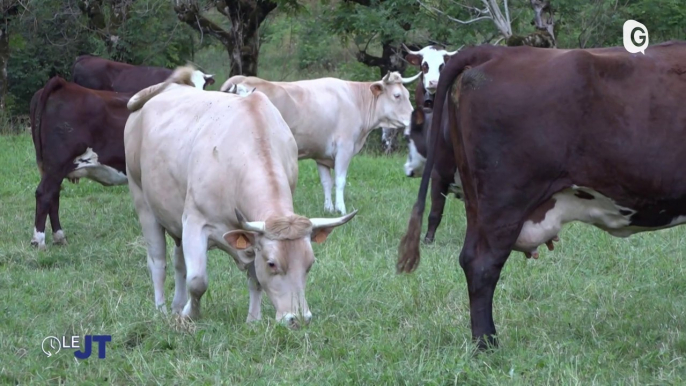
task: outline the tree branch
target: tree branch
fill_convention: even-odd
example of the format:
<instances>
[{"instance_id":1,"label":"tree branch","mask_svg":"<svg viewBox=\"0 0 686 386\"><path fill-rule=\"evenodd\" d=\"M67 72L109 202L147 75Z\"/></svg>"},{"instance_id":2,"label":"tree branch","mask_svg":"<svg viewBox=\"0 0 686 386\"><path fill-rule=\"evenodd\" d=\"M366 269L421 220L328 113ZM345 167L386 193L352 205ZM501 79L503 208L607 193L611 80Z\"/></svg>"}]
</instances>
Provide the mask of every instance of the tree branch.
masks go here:
<instances>
[{"instance_id":1,"label":"tree branch","mask_svg":"<svg viewBox=\"0 0 686 386\"><path fill-rule=\"evenodd\" d=\"M466 21L454 18L439 10L431 6L425 4L419 0L416 0L419 5L430 11L441 15L454 22L465 25L473 23L479 21L483 20L494 19L490 16L480 16Z\"/></svg>"},{"instance_id":2,"label":"tree branch","mask_svg":"<svg viewBox=\"0 0 686 386\"><path fill-rule=\"evenodd\" d=\"M196 4L178 3L174 8L179 20L187 24L202 33L205 33L216 38L225 46L230 50L233 45L233 36L231 32L225 30L215 23L201 15L199 10Z\"/></svg>"}]
</instances>

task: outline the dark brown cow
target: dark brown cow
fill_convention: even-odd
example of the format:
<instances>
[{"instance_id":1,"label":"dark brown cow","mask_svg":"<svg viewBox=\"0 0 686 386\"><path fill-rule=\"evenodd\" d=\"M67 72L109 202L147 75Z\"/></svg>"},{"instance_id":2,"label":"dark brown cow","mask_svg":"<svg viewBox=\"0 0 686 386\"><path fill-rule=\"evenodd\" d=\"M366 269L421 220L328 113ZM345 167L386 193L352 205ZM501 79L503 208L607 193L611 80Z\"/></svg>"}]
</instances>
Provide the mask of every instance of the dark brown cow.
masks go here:
<instances>
[{"instance_id":1,"label":"dark brown cow","mask_svg":"<svg viewBox=\"0 0 686 386\"><path fill-rule=\"evenodd\" d=\"M77 58L72 68L73 82L87 88L110 91L125 92L137 92L149 86L163 82L172 74L173 70L161 67L139 66L113 61L90 55L82 55ZM204 74L196 69L191 80L197 88L203 89L215 82L213 75Z\"/></svg>"},{"instance_id":2,"label":"dark brown cow","mask_svg":"<svg viewBox=\"0 0 686 386\"><path fill-rule=\"evenodd\" d=\"M54 244L65 244L66 240L59 221L59 202L61 183L66 178L77 183L79 178L89 178L107 186L113 185L126 184L123 132L129 113L126 104L133 93L119 93L89 89L66 81L59 77L53 77L47 83L44 88L35 93L31 103L31 124L37 164L41 177L36 193L35 227L31 244L40 248L45 249L45 224L49 213Z\"/></svg>"},{"instance_id":3,"label":"dark brown cow","mask_svg":"<svg viewBox=\"0 0 686 386\"><path fill-rule=\"evenodd\" d=\"M442 117L449 120L451 138L465 197L467 228L460 259L468 284L472 334L481 347L496 343L496 331L492 315L493 295L504 264L513 250L531 252L556 236L565 223L576 221L589 223L615 236L626 237L634 233L668 228L686 222L686 181L680 173L686 159L681 138L686 138L686 110L682 107L686 96L686 42L669 42L649 47L644 54L630 54L622 48L559 50L518 47L481 46L463 50L451 60L443 71L436 96L432 132L438 131ZM419 238L430 171L435 161L434 153L430 151L416 203L405 235L399 247L398 272L412 272L419 263ZM442 100L449 102L444 116Z\"/></svg>"},{"instance_id":4,"label":"dark brown cow","mask_svg":"<svg viewBox=\"0 0 686 386\"><path fill-rule=\"evenodd\" d=\"M435 237L435 233L442 220L443 213L447 197L451 192L458 200L463 200L462 184L458 173L451 141L448 121L444 117L441 127L441 131L436 143L434 164L431 174L431 206L427 232L424 239L425 243L432 243ZM427 155L427 145L430 140L429 135L433 118L433 111L430 107L413 110L411 119L410 134L411 144L415 146L414 150L424 161ZM524 252L527 258L539 258L538 251ZM552 251L554 246L552 241L559 241L556 237L554 240L546 242L547 248ZM411 152L408 157L419 158ZM445 100L443 109L447 110L447 102ZM423 173L423 164L419 173Z\"/></svg>"}]
</instances>

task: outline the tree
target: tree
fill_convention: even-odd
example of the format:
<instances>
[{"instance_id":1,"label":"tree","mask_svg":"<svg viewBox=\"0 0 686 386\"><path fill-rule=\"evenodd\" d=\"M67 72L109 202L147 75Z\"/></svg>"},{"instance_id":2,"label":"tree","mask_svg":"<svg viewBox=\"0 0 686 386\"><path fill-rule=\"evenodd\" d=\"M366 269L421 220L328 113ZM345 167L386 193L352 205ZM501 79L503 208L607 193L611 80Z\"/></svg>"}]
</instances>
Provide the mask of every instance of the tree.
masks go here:
<instances>
[{"instance_id":1,"label":"tree","mask_svg":"<svg viewBox=\"0 0 686 386\"><path fill-rule=\"evenodd\" d=\"M7 68L10 57L10 32L9 28L11 19L18 13L19 7L18 1L13 1L3 0L0 4L0 14L2 18L0 21L0 110L5 110L5 104L8 91L8 79Z\"/></svg>"},{"instance_id":2,"label":"tree","mask_svg":"<svg viewBox=\"0 0 686 386\"><path fill-rule=\"evenodd\" d=\"M201 33L211 36L219 41L227 50L231 63L230 76L239 75L257 76L260 43L259 32L260 27L270 13L280 6L289 11L297 10L299 6L296 0L216 0L207 2L203 7L198 0L175 0L174 8L179 19ZM214 10L230 21L230 27L225 28L204 13Z\"/></svg>"},{"instance_id":3,"label":"tree","mask_svg":"<svg viewBox=\"0 0 686 386\"><path fill-rule=\"evenodd\" d=\"M424 0L416 0L424 9L435 17L440 18L462 26L474 26L480 21L490 20L500 35L495 42L496 44L503 41L509 46L525 45L546 48L555 48L556 44L554 31L555 25L552 8L549 0L529 0L529 5L534 11L534 19L530 24L535 25L536 31L525 35L517 34L513 32L510 6L507 0L469 0L458 2L451 0L442 6L430 4ZM516 4L521 7L521 2ZM495 38L494 36L486 40Z\"/></svg>"},{"instance_id":4,"label":"tree","mask_svg":"<svg viewBox=\"0 0 686 386\"><path fill-rule=\"evenodd\" d=\"M120 27L127 19L129 11L135 0L78 0L78 7L84 15L88 17L88 25L92 31L96 33L103 41L107 47L107 51L111 57L119 40L118 31Z\"/></svg>"},{"instance_id":5,"label":"tree","mask_svg":"<svg viewBox=\"0 0 686 386\"><path fill-rule=\"evenodd\" d=\"M412 29L419 7L417 3L404 0L393 1L385 0L342 0L327 16L327 23L331 31L339 35L344 43L354 41L357 50L356 59L360 62L370 67L375 67L379 69L379 79L384 76L390 71L397 71L402 73L408 68L402 50L402 44L408 34ZM400 130L396 129L384 128L381 138L382 150L387 154L398 148L398 135Z\"/></svg>"}]
</instances>

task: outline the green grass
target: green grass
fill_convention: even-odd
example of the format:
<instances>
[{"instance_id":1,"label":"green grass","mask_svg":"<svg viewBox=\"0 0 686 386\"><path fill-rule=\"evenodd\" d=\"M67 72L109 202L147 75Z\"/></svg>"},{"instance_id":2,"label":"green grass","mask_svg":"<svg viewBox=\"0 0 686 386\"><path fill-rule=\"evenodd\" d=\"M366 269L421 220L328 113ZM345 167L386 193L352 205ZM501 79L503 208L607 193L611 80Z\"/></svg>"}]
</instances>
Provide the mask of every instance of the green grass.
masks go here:
<instances>
[{"instance_id":1,"label":"green grass","mask_svg":"<svg viewBox=\"0 0 686 386\"><path fill-rule=\"evenodd\" d=\"M474 355L470 337L466 282L457 260L465 229L464 210L461 202L450 199L434 246L423 247L423 261L414 275L397 276L394 271L397 243L404 231L419 181L403 177L401 156L387 157L357 156L352 163L346 197L347 207L361 210L351 223L336 230L324 245L314 245L317 262L309 275L307 298L315 317L309 327L294 332L275 324L273 308L265 296L262 322L246 325L248 298L245 277L227 255L213 250L209 259L210 289L203 299L203 316L196 324L182 325L154 310L152 284L147 271L144 243L126 186L106 188L84 179L78 186L65 182L61 204L62 222L70 244L64 247L49 245L47 252L38 252L29 245L33 226L34 192L38 179L30 136L0 136L0 384L36 384L289 385L535 385L684 384L686 373L686 323L684 238L686 227L617 239L580 223L563 231L555 252L542 251L539 261L526 260L521 253L514 253L505 268L496 294L495 317L503 346L491 354ZM112 334L104 361L94 356L78 363L68 350L47 358L39 348L46 335ZM295 204L298 213L310 216L324 216L322 192L313 162L302 162ZM173 295L173 267L169 260L166 286L168 302Z\"/></svg>"}]
</instances>

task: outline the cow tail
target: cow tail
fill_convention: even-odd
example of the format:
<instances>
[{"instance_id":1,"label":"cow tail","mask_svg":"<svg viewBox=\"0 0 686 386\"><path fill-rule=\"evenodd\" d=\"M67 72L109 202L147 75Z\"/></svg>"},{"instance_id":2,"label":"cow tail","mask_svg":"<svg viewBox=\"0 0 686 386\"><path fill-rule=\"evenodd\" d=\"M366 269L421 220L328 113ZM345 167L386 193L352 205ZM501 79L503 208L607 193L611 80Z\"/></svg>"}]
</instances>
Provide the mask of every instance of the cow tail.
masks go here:
<instances>
[{"instance_id":1,"label":"cow tail","mask_svg":"<svg viewBox=\"0 0 686 386\"><path fill-rule=\"evenodd\" d=\"M465 49L453 56L441 73L433 107L433 121L429 136L431 143L427 148L427 158L421 181L417 200L414 204L406 233L401 239L398 249L397 273L411 273L418 267L420 259L419 244L427 193L439 136L441 132L441 124L444 104L450 89L460 74L464 71L465 67L479 65L491 58L491 46L482 46Z\"/></svg>"},{"instance_id":2,"label":"cow tail","mask_svg":"<svg viewBox=\"0 0 686 386\"><path fill-rule=\"evenodd\" d=\"M171 75L162 83L151 86L140 91L131 97L126 105L129 111L134 112L142 108L149 100L163 92L172 83L184 85L194 86L191 79L194 71L195 71L195 67L188 65L187 66L177 67Z\"/></svg>"},{"instance_id":3,"label":"cow tail","mask_svg":"<svg viewBox=\"0 0 686 386\"><path fill-rule=\"evenodd\" d=\"M36 154L36 160L37 166L42 177L44 172L43 167L42 124L43 122L42 116L44 112L47 101L50 95L64 86L65 82L61 77L56 76L49 79L49 80L42 90L34 109L31 109L31 127L32 137Z\"/></svg>"}]
</instances>

